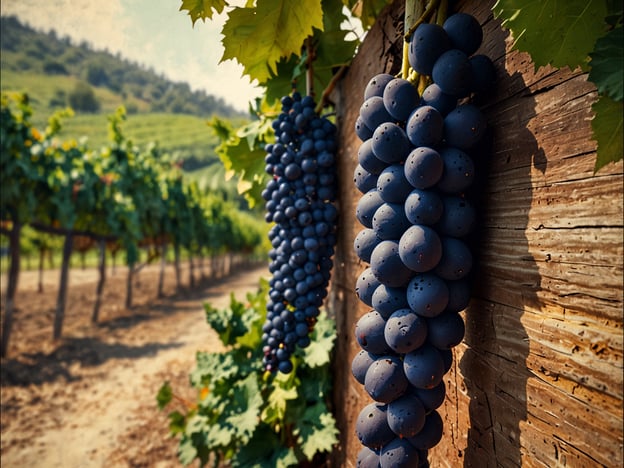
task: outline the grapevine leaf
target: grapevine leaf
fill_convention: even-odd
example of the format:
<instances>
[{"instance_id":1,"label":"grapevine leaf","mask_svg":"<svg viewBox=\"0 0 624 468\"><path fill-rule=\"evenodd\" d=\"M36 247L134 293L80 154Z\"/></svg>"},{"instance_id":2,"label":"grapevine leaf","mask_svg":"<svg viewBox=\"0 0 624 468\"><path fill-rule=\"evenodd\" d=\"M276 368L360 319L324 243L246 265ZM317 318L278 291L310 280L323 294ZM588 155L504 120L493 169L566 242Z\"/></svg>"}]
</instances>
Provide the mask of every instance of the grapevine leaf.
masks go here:
<instances>
[{"instance_id":1,"label":"grapevine leaf","mask_svg":"<svg viewBox=\"0 0 624 468\"><path fill-rule=\"evenodd\" d=\"M293 449L285 447L276 454L276 458L274 466L277 468L290 468L295 466L299 466L299 462Z\"/></svg>"},{"instance_id":2,"label":"grapevine leaf","mask_svg":"<svg viewBox=\"0 0 624 468\"><path fill-rule=\"evenodd\" d=\"M224 9L228 4L225 0L183 0L179 10L180 11L188 10L188 14L191 18L193 26L198 19L204 21L207 19L211 20L215 11L218 14L222 13Z\"/></svg>"},{"instance_id":3,"label":"grapevine leaf","mask_svg":"<svg viewBox=\"0 0 624 468\"><path fill-rule=\"evenodd\" d=\"M336 336L333 321L326 317L326 313L319 316L319 319L315 325L314 330L315 337L307 348L304 349L304 362L310 367L319 367L329 363L334 342Z\"/></svg>"},{"instance_id":4,"label":"grapevine leaf","mask_svg":"<svg viewBox=\"0 0 624 468\"><path fill-rule=\"evenodd\" d=\"M268 397L267 404L264 409L261 416L262 419L265 423L270 424L283 421L284 417L286 413L287 403L290 400L294 400L298 398L298 392L295 386L288 388L281 385L276 381L273 390Z\"/></svg>"},{"instance_id":5,"label":"grapevine leaf","mask_svg":"<svg viewBox=\"0 0 624 468\"><path fill-rule=\"evenodd\" d=\"M259 389L257 377L256 373L251 373L243 380L236 383L233 388L233 392L231 404L228 408L230 412L227 417L227 424L234 429L238 437L243 444L249 441L260 421L259 414L263 403L263 399Z\"/></svg>"},{"instance_id":6,"label":"grapevine leaf","mask_svg":"<svg viewBox=\"0 0 624 468\"><path fill-rule=\"evenodd\" d=\"M190 465L198 456L198 452L194 444L193 440L189 437L184 437L180 442L178 449L178 456L181 462L185 466Z\"/></svg>"},{"instance_id":7,"label":"grapevine leaf","mask_svg":"<svg viewBox=\"0 0 624 468\"><path fill-rule=\"evenodd\" d=\"M235 8L230 12L222 30L224 51L221 62L233 58L242 65L245 73L253 80L257 79L259 83L264 83L271 77L271 73L277 74L276 65L282 57L286 58L293 54L300 54L303 41L313 33L314 28L323 30L323 13L320 0L314 0L303 2L294 2L287 0L258 0L256 8Z\"/></svg>"},{"instance_id":8,"label":"grapevine leaf","mask_svg":"<svg viewBox=\"0 0 624 468\"><path fill-rule=\"evenodd\" d=\"M597 39L605 33L605 17L607 13L605 0L570 0L565 2L554 0L498 0L493 8L495 16L502 20L503 27L511 30L514 40L514 47L530 54L536 68L550 64L555 67L563 67L568 66L573 69L579 66L584 70L588 70L587 59Z\"/></svg>"},{"instance_id":9,"label":"grapevine leaf","mask_svg":"<svg viewBox=\"0 0 624 468\"><path fill-rule=\"evenodd\" d=\"M244 447L244 450L237 450L232 460L232 466L237 467L262 468L265 466L272 466L265 462L272 457L282 446L277 433L269 426L265 424L260 424L249 441Z\"/></svg>"},{"instance_id":10,"label":"grapevine leaf","mask_svg":"<svg viewBox=\"0 0 624 468\"><path fill-rule=\"evenodd\" d=\"M337 437L339 433L332 415L328 411L324 403L318 403L306 409L302 419L297 425L296 431L299 437L302 451L308 459L312 459L317 452L331 451L334 445L338 441Z\"/></svg>"},{"instance_id":11,"label":"grapevine leaf","mask_svg":"<svg viewBox=\"0 0 624 468\"><path fill-rule=\"evenodd\" d=\"M169 422L169 429L172 434L176 434L183 433L185 428L186 421L186 417L178 411L174 411L168 414Z\"/></svg>"},{"instance_id":12,"label":"grapevine leaf","mask_svg":"<svg viewBox=\"0 0 624 468\"><path fill-rule=\"evenodd\" d=\"M156 397L157 401L158 407L161 410L169 404L172 399L173 395L172 389L170 384L167 380L161 387L158 392Z\"/></svg>"},{"instance_id":13,"label":"grapevine leaf","mask_svg":"<svg viewBox=\"0 0 624 468\"><path fill-rule=\"evenodd\" d=\"M601 94L606 94L616 101L622 101L624 97L624 81L623 77L624 71L624 28L620 26L610 31L603 37L599 38L596 42L594 51L590 54L591 58L590 64L591 68L588 78L594 83Z\"/></svg>"},{"instance_id":14,"label":"grapevine leaf","mask_svg":"<svg viewBox=\"0 0 624 468\"><path fill-rule=\"evenodd\" d=\"M596 173L601 168L611 162L615 162L622 159L624 150L623 145L624 136L623 133L623 126L624 104L621 102L616 102L608 96L601 96L597 102L592 106L595 116L592 122L593 136L597 143L597 157L594 169Z\"/></svg>"}]
</instances>

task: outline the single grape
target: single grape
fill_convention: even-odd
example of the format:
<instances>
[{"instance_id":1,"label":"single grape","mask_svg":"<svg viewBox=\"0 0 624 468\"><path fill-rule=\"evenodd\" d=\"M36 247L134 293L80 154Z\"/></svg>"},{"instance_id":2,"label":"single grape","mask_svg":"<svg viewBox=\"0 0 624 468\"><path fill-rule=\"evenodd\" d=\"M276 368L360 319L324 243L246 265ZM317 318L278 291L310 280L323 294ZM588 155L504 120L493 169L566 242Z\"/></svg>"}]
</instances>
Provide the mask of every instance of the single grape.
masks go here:
<instances>
[{"instance_id":1,"label":"single grape","mask_svg":"<svg viewBox=\"0 0 624 468\"><path fill-rule=\"evenodd\" d=\"M385 341L384 336L385 321L378 312L373 310L362 316L356 324L355 331L356 339L361 348L373 354L383 355L391 351Z\"/></svg>"},{"instance_id":2,"label":"single grape","mask_svg":"<svg viewBox=\"0 0 624 468\"><path fill-rule=\"evenodd\" d=\"M453 312L447 312L431 318L427 318L427 331L428 329L427 341L438 349L450 349L458 345L463 339L465 331L465 325L460 315Z\"/></svg>"},{"instance_id":3,"label":"single grape","mask_svg":"<svg viewBox=\"0 0 624 468\"><path fill-rule=\"evenodd\" d=\"M486 119L478 108L472 104L462 104L449 113L444 119L444 137L447 144L463 150L471 149L482 137L486 129Z\"/></svg>"},{"instance_id":4,"label":"single grape","mask_svg":"<svg viewBox=\"0 0 624 468\"><path fill-rule=\"evenodd\" d=\"M443 205L442 200L436 192L429 190L413 189L405 200L405 213L407 218L412 224L427 225L433 225L441 218L443 211Z\"/></svg>"},{"instance_id":5,"label":"single grape","mask_svg":"<svg viewBox=\"0 0 624 468\"><path fill-rule=\"evenodd\" d=\"M388 424L394 433L399 437L403 439L415 436L424 426L426 413L425 408L422 403L414 393L410 392L393 401L388 404L387 413Z\"/></svg>"},{"instance_id":6,"label":"single grape","mask_svg":"<svg viewBox=\"0 0 624 468\"><path fill-rule=\"evenodd\" d=\"M407 440L417 449L431 449L440 442L443 434L443 422L438 412L434 410L427 414L425 420L425 424L420 432Z\"/></svg>"},{"instance_id":7,"label":"single grape","mask_svg":"<svg viewBox=\"0 0 624 468\"><path fill-rule=\"evenodd\" d=\"M392 313L386 322L384 330L384 337L388 345L393 351L403 354L410 352L418 348L424 343L427 338L427 323L425 319L414 313L411 309L403 308Z\"/></svg>"},{"instance_id":8,"label":"single grape","mask_svg":"<svg viewBox=\"0 0 624 468\"><path fill-rule=\"evenodd\" d=\"M430 272L418 274L412 278L407 287L407 298L410 308L416 313L424 317L434 317L443 311L448 303L449 297L449 291L445 281L437 275Z\"/></svg>"},{"instance_id":9,"label":"single grape","mask_svg":"<svg viewBox=\"0 0 624 468\"><path fill-rule=\"evenodd\" d=\"M430 227L422 225L413 225L404 232L399 241L399 254L402 261L407 267L416 272L422 273L431 270L437 265L441 258L442 254L442 245L439 237L435 230Z\"/></svg>"},{"instance_id":10,"label":"single grape","mask_svg":"<svg viewBox=\"0 0 624 468\"><path fill-rule=\"evenodd\" d=\"M392 287L396 287L405 286L413 276L413 272L406 266L402 262L399 255L399 246L398 241L390 240L384 240L376 246L371 255L370 269L380 283Z\"/></svg>"},{"instance_id":11,"label":"single grape","mask_svg":"<svg viewBox=\"0 0 624 468\"><path fill-rule=\"evenodd\" d=\"M473 80L472 73L472 68L469 61L469 57L462 51L458 49L450 49L441 55L433 66L432 76L433 80L444 93L452 95L461 98L468 96L470 92Z\"/></svg>"},{"instance_id":12,"label":"single grape","mask_svg":"<svg viewBox=\"0 0 624 468\"><path fill-rule=\"evenodd\" d=\"M395 119L399 121L405 122L413 111L419 104L419 97L417 88L413 84L406 80L401 78L395 78L386 84L383 94L384 105L389 114Z\"/></svg>"},{"instance_id":13,"label":"single grape","mask_svg":"<svg viewBox=\"0 0 624 468\"><path fill-rule=\"evenodd\" d=\"M380 160L388 164L397 163L405 159L411 149L410 142L404 130L399 126L392 122L384 122L377 126L373 133L371 140L371 148L375 156Z\"/></svg>"},{"instance_id":14,"label":"single grape","mask_svg":"<svg viewBox=\"0 0 624 468\"><path fill-rule=\"evenodd\" d=\"M442 158L438 152L431 148L427 147L418 147L411 152L405 162L404 169L405 176L407 180L414 188L421 189L425 189L431 187L437 183L442 175L444 167Z\"/></svg>"},{"instance_id":15,"label":"single grape","mask_svg":"<svg viewBox=\"0 0 624 468\"><path fill-rule=\"evenodd\" d=\"M434 147L440 143L443 137L444 125L444 118L437 109L431 106L425 105L415 109L409 117L406 126L406 133L409 140L414 147Z\"/></svg>"},{"instance_id":16,"label":"single grape","mask_svg":"<svg viewBox=\"0 0 624 468\"><path fill-rule=\"evenodd\" d=\"M381 468L410 468L417 467L419 462L419 452L413 445L406 440L401 438L397 438L392 441L382 448L380 459L380 464Z\"/></svg>"},{"instance_id":17,"label":"single grape","mask_svg":"<svg viewBox=\"0 0 624 468\"><path fill-rule=\"evenodd\" d=\"M408 382L405 376L401 360L395 356L381 356L374 362L369 367L366 373L364 386L369 395L376 401L384 403L389 403L397 399L404 393L408 386Z\"/></svg>"},{"instance_id":18,"label":"single grape","mask_svg":"<svg viewBox=\"0 0 624 468\"><path fill-rule=\"evenodd\" d=\"M470 271L472 267L472 255L469 248L462 240L451 237L445 236L441 237L442 245L442 257L435 269L435 273L440 277L446 280L458 280L465 277Z\"/></svg>"},{"instance_id":19,"label":"single grape","mask_svg":"<svg viewBox=\"0 0 624 468\"><path fill-rule=\"evenodd\" d=\"M476 18L471 15L464 13L455 13L447 18L443 24L443 28L447 34L451 41L452 47L461 50L469 56L475 53L481 44L483 36L482 28Z\"/></svg>"},{"instance_id":20,"label":"single grape","mask_svg":"<svg viewBox=\"0 0 624 468\"><path fill-rule=\"evenodd\" d=\"M413 34L409 43L408 56L408 60L411 67L420 74L425 75L431 75L434 64L441 54L451 48L451 41L446 32L441 26L431 23L422 23L416 29Z\"/></svg>"},{"instance_id":21,"label":"single grape","mask_svg":"<svg viewBox=\"0 0 624 468\"><path fill-rule=\"evenodd\" d=\"M429 344L425 344L404 356L403 364L405 375L410 383L417 388L429 389L438 385L441 381L444 374L444 362L440 353L436 348Z\"/></svg>"},{"instance_id":22,"label":"single grape","mask_svg":"<svg viewBox=\"0 0 624 468\"><path fill-rule=\"evenodd\" d=\"M390 428L387 421L387 406L379 403L371 403L363 408L360 412L356 421L356 434L362 445L375 450L381 449L385 445L395 438L395 434Z\"/></svg>"}]
</instances>

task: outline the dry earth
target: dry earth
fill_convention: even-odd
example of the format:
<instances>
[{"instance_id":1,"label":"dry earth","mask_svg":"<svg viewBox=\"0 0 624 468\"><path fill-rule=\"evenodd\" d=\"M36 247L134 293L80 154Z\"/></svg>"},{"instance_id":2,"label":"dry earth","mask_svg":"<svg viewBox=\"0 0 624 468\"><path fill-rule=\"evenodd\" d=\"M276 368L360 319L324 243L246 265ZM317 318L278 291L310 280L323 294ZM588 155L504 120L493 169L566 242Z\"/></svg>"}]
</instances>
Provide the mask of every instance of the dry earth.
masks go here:
<instances>
[{"instance_id":1,"label":"dry earth","mask_svg":"<svg viewBox=\"0 0 624 468\"><path fill-rule=\"evenodd\" d=\"M108 274L99 324L90 324L97 277L95 269L71 270L63 339L52 341L52 322L57 293L58 271L45 271L44 292L37 292L37 272L24 272L20 278L13 333L7 358L1 361L1 456L3 468L41 467L47 468L108 467L180 467L176 454L177 441L169 436L166 413L157 409L155 395L166 379L187 398L195 399L195 391L188 386L188 373L193 369L196 350L218 350L220 345L215 333L205 322L203 304L207 302L218 308L228 305L230 291L242 300L246 293L257 290L259 278L267 275L266 268L246 268L220 279L197 278L198 285L176 294L173 268L167 269L165 298L157 299L158 266L141 270L135 285L132 310L124 308L126 272L122 267ZM188 280L188 272L184 272L183 279ZM3 275L2 287L7 283Z\"/></svg>"}]
</instances>

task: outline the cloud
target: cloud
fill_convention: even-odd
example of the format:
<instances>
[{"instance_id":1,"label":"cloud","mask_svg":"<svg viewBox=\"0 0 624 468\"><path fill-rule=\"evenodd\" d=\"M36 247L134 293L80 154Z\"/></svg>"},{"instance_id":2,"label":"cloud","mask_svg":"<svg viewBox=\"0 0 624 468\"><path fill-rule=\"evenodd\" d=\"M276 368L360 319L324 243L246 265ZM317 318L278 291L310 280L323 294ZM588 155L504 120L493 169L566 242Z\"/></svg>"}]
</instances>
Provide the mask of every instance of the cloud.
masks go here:
<instances>
[{"instance_id":1,"label":"cloud","mask_svg":"<svg viewBox=\"0 0 624 468\"><path fill-rule=\"evenodd\" d=\"M246 112L249 102L261 94L260 90L251 85L247 78L242 78L242 67L230 61L218 65L223 50L220 41L220 32L224 19L223 15L205 23L197 22L193 28L188 16L179 10L179 2L173 0L59 0L2 0L0 7L2 15L15 15L34 28L46 31L54 29L60 37L69 36L75 44L86 40L94 49L106 49L110 52L119 53L125 58L151 68L173 80L187 82L193 90L201 89Z\"/></svg>"}]
</instances>

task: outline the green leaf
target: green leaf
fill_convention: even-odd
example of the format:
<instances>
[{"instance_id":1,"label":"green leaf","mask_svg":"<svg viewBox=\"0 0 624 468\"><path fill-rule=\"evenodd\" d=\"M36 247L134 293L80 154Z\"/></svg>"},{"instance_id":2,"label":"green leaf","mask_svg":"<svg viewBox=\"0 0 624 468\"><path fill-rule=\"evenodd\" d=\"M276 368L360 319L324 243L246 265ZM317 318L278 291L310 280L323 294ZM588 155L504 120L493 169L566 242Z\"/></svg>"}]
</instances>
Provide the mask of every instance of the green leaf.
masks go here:
<instances>
[{"instance_id":1,"label":"green leaf","mask_svg":"<svg viewBox=\"0 0 624 468\"><path fill-rule=\"evenodd\" d=\"M173 394L172 389L170 384L167 380L161 387L158 392L156 398L158 406L160 410L164 409L170 402L172 400Z\"/></svg>"},{"instance_id":2,"label":"green leaf","mask_svg":"<svg viewBox=\"0 0 624 468\"><path fill-rule=\"evenodd\" d=\"M207 19L212 19L214 13L220 14L228 4L225 0L183 0L179 10L180 11L188 10L188 14L191 18L193 26L198 19L204 21Z\"/></svg>"},{"instance_id":3,"label":"green leaf","mask_svg":"<svg viewBox=\"0 0 624 468\"><path fill-rule=\"evenodd\" d=\"M280 373L273 382L274 386L267 400L267 403L262 412L261 417L264 422L268 424L272 424L276 422L281 423L284 419L289 399L290 400L296 400L298 397L298 392L296 386L292 385L287 385L288 380L283 377L284 374Z\"/></svg>"},{"instance_id":4,"label":"green leaf","mask_svg":"<svg viewBox=\"0 0 624 468\"><path fill-rule=\"evenodd\" d=\"M260 411L263 404L263 399L258 386L258 378L257 374L253 373L243 380L236 383L233 388L231 405L227 409L229 410L224 422L235 431L238 440L243 444L247 443L251 438L256 428L260 422Z\"/></svg>"},{"instance_id":5,"label":"green leaf","mask_svg":"<svg viewBox=\"0 0 624 468\"><path fill-rule=\"evenodd\" d=\"M599 93L609 95L614 101L622 101L624 97L624 28L620 26L608 32L604 37L599 38L596 42L594 51L590 54L591 58L590 64L591 68L588 76L589 80L595 83Z\"/></svg>"},{"instance_id":6,"label":"green leaf","mask_svg":"<svg viewBox=\"0 0 624 468\"><path fill-rule=\"evenodd\" d=\"M571 0L567 1L549 0L498 0L493 8L495 16L501 19L503 27L511 29L514 40L514 47L530 54L536 68L550 64L555 67L563 67L568 66L573 69L579 66L584 70L588 70L587 59L597 39L605 33L605 17L607 13L606 2L602 0Z\"/></svg>"},{"instance_id":7,"label":"green leaf","mask_svg":"<svg viewBox=\"0 0 624 468\"><path fill-rule=\"evenodd\" d=\"M186 423L186 418L183 414L178 411L174 411L168 414L169 422L169 429L172 434L184 433L185 429Z\"/></svg>"},{"instance_id":8,"label":"green leaf","mask_svg":"<svg viewBox=\"0 0 624 468\"><path fill-rule=\"evenodd\" d=\"M325 313L320 315L313 332L313 338L310 345L304 349L304 362L310 367L319 367L329 363L336 336L334 320L329 319Z\"/></svg>"},{"instance_id":9,"label":"green leaf","mask_svg":"<svg viewBox=\"0 0 624 468\"><path fill-rule=\"evenodd\" d=\"M327 408L324 403L318 403L306 410L302 419L297 425L296 433L299 437L301 449L307 459L311 460L317 452L329 452L338 441L337 437L339 433L334 419L331 413L327 412Z\"/></svg>"},{"instance_id":10,"label":"green leaf","mask_svg":"<svg viewBox=\"0 0 624 468\"><path fill-rule=\"evenodd\" d=\"M323 13L320 0L311 0L304 2L295 2L288 0L258 0L255 8L235 8L230 12L222 31L224 51L221 61L234 59L242 65L245 73L252 80L256 79L262 84L276 72L276 64L283 58L287 58L292 54L299 55L305 39L312 34L314 28L323 30Z\"/></svg>"},{"instance_id":11,"label":"green leaf","mask_svg":"<svg viewBox=\"0 0 624 468\"><path fill-rule=\"evenodd\" d=\"M592 121L593 137L597 144L597 157L594 171L596 172L601 168L611 162L619 161L623 156L624 149L623 139L624 141L623 128L624 104L621 102L616 102L608 96L601 96L596 103L592 106L595 116Z\"/></svg>"}]
</instances>

